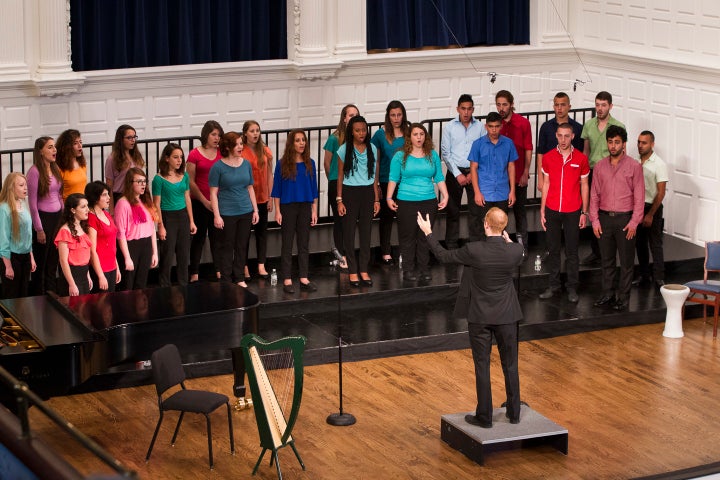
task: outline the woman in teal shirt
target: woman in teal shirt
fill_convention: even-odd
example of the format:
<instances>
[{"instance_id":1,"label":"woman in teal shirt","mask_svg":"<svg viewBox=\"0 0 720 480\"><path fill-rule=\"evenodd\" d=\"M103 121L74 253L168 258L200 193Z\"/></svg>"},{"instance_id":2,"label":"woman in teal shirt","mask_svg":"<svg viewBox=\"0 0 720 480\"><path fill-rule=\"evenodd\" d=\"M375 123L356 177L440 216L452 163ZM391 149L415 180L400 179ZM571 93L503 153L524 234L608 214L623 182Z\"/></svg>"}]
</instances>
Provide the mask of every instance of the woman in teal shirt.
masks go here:
<instances>
[{"instance_id":1,"label":"woman in teal shirt","mask_svg":"<svg viewBox=\"0 0 720 480\"><path fill-rule=\"evenodd\" d=\"M190 197L189 176L185 170L186 166L183 151L179 145L174 143L168 143L163 150L158 163L159 174L154 177L152 184L152 194L156 208L161 214L161 218L158 224L158 234L160 255L159 264L159 280L160 286L170 286L172 260L175 255L177 280L180 285L188 285L188 269L190 258L191 235L195 234L197 230L194 220Z\"/></svg>"},{"instance_id":2,"label":"woman in teal shirt","mask_svg":"<svg viewBox=\"0 0 720 480\"><path fill-rule=\"evenodd\" d=\"M350 119L345 136L346 142L337 150L338 160L337 201L339 214L344 217L343 234L347 256L350 286L359 286L361 280L364 285L371 286L373 282L368 273L372 219L380 210L378 183L379 161L376 147L370 143L367 123L361 115ZM359 262L355 257L355 229L359 224Z\"/></svg>"},{"instance_id":3,"label":"woman in teal shirt","mask_svg":"<svg viewBox=\"0 0 720 480\"><path fill-rule=\"evenodd\" d=\"M12 172L6 177L0 192L0 256L2 260L0 264L0 272L2 276L2 298L15 298L28 296L30 274L36 270L36 265L32 251L32 220L26 200L28 192L26 179L20 172Z\"/></svg>"},{"instance_id":4,"label":"woman in teal shirt","mask_svg":"<svg viewBox=\"0 0 720 480\"><path fill-rule=\"evenodd\" d=\"M354 104L347 104L341 111L340 116L340 120L336 129L328 138L323 148L325 152L323 165L328 183L327 191L328 193L328 201L332 209L334 221L333 230L333 238L335 247L339 250L343 257L343 261L339 264L340 268L348 268L344 247L343 234L343 222L338 210L337 202L338 158L337 152L340 146L345 143L345 135L348 123L350 119L359 115L359 110Z\"/></svg>"},{"instance_id":5,"label":"woman in teal shirt","mask_svg":"<svg viewBox=\"0 0 720 480\"><path fill-rule=\"evenodd\" d=\"M391 254L391 237L394 212L388 208L387 200L393 197L388 191L388 180L392 158L397 152L402 150L410 131L410 124L407 119L406 109L400 101L394 100L387 105L384 126L376 131L372 138L372 143L377 147L380 159L379 180L381 202L380 223L379 227L382 262L386 265L393 265L393 260Z\"/></svg>"},{"instance_id":6,"label":"woman in teal shirt","mask_svg":"<svg viewBox=\"0 0 720 480\"><path fill-rule=\"evenodd\" d=\"M393 155L389 176L387 203L390 209L397 212L398 220L398 231L404 270L403 277L404 281L416 281L418 277L415 272L416 266L421 280L427 282L431 280L429 265L429 247L425 235L417 225L417 212L421 213L424 219L429 213L431 223L433 223L438 210L446 207L448 196L440 159L424 126L415 122L410 128L410 134L405 143L403 150ZM397 185L397 203L392 199ZM438 203L435 184L441 193Z\"/></svg>"}]
</instances>

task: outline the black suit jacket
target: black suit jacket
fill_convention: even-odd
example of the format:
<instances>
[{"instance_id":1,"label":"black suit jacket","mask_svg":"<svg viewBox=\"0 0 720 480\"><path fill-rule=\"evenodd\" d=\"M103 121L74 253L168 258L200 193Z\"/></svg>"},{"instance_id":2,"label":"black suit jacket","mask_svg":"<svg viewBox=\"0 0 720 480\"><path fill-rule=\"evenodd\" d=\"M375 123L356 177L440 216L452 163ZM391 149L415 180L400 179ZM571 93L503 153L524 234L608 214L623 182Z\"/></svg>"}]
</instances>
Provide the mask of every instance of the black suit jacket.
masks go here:
<instances>
[{"instance_id":1,"label":"black suit jacket","mask_svg":"<svg viewBox=\"0 0 720 480\"><path fill-rule=\"evenodd\" d=\"M523 247L516 243L508 243L501 237L488 237L486 241L469 242L460 249L448 250L443 248L433 234L426 237L434 254L442 263L452 263L465 265L460 285L460 289L453 314L459 318L467 317L469 323L498 325L516 322L522 319L522 313L515 288L513 278L522 260Z\"/></svg>"}]
</instances>

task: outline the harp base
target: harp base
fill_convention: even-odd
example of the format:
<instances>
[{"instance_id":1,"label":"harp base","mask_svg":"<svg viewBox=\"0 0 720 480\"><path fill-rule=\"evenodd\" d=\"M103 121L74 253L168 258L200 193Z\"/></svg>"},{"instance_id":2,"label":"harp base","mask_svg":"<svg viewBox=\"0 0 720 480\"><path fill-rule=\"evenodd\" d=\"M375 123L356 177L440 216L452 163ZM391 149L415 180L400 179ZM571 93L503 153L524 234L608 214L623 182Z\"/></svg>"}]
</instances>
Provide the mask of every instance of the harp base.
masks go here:
<instances>
[{"instance_id":1,"label":"harp base","mask_svg":"<svg viewBox=\"0 0 720 480\"><path fill-rule=\"evenodd\" d=\"M356 418L352 414L346 413L332 413L327 418L327 423L334 426L348 426L352 425L356 423Z\"/></svg>"},{"instance_id":2,"label":"harp base","mask_svg":"<svg viewBox=\"0 0 720 480\"><path fill-rule=\"evenodd\" d=\"M239 397L233 406L234 410L236 411L240 411L250 409L253 407L253 400L250 398L243 397Z\"/></svg>"}]
</instances>

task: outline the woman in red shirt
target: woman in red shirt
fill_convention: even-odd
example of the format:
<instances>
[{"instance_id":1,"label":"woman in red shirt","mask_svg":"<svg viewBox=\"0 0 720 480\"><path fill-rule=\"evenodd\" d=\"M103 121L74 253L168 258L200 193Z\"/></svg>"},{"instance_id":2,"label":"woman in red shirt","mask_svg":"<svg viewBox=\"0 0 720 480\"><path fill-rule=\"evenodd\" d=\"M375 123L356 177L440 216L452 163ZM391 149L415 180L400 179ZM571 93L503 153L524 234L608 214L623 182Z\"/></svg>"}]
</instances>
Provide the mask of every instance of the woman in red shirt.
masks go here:
<instances>
[{"instance_id":1,"label":"woman in red shirt","mask_svg":"<svg viewBox=\"0 0 720 480\"><path fill-rule=\"evenodd\" d=\"M88 234L88 202L83 194L71 194L65 202L62 218L62 224L55 238L55 242L59 255L59 261L62 272L59 281L58 292L62 295L76 296L90 293L91 283L89 272L92 244Z\"/></svg>"},{"instance_id":2,"label":"woman in red shirt","mask_svg":"<svg viewBox=\"0 0 720 480\"><path fill-rule=\"evenodd\" d=\"M121 275L116 256L117 246L116 248L117 228L112 217L108 212L110 204L110 187L105 183L98 181L94 181L85 186L85 195L88 201L89 211L88 219L89 235L92 244L91 259L91 276L94 286L93 292L100 291L114 292L121 279Z\"/></svg>"},{"instance_id":3,"label":"woman in red shirt","mask_svg":"<svg viewBox=\"0 0 720 480\"><path fill-rule=\"evenodd\" d=\"M262 139L259 123L253 120L249 120L244 123L242 131L245 147L242 152L242 157L249 161L251 165L254 183L254 188L259 215L259 221L254 225L256 250L258 266L258 274L262 279L267 279L269 275L265 266L267 255L267 238L266 234L268 221L268 214L273 208L273 203L269 201L269 194L272 190L273 181L272 168L273 155ZM250 276L247 265L245 271L245 280L249 282Z\"/></svg>"}]
</instances>

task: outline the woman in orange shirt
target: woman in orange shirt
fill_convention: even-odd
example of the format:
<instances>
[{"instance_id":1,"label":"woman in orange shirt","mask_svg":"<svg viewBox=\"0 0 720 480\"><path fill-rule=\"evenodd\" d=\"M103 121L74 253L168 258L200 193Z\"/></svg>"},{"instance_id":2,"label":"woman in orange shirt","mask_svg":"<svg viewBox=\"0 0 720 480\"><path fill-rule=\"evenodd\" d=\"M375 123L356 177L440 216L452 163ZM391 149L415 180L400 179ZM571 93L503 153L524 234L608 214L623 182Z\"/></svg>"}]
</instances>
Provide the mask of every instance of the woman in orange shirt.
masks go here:
<instances>
[{"instance_id":1,"label":"woman in orange shirt","mask_svg":"<svg viewBox=\"0 0 720 480\"><path fill-rule=\"evenodd\" d=\"M269 275L265 266L267 255L267 238L266 234L268 221L268 213L272 212L273 206L269 196L273 183L272 164L273 156L271 151L262 140L260 127L257 121L249 120L244 123L242 131L245 147L242 152L242 157L251 163L255 193L259 216L259 220L254 226L257 258L258 264L258 274L262 279L267 279ZM246 282L251 279L247 265L244 273Z\"/></svg>"},{"instance_id":2,"label":"woman in orange shirt","mask_svg":"<svg viewBox=\"0 0 720 480\"><path fill-rule=\"evenodd\" d=\"M61 171L63 182L63 202L71 193L78 193L83 194L87 181L87 163L83 151L83 146L80 132L78 130L68 129L61 133L56 142L56 147L57 151L56 162Z\"/></svg>"}]
</instances>

